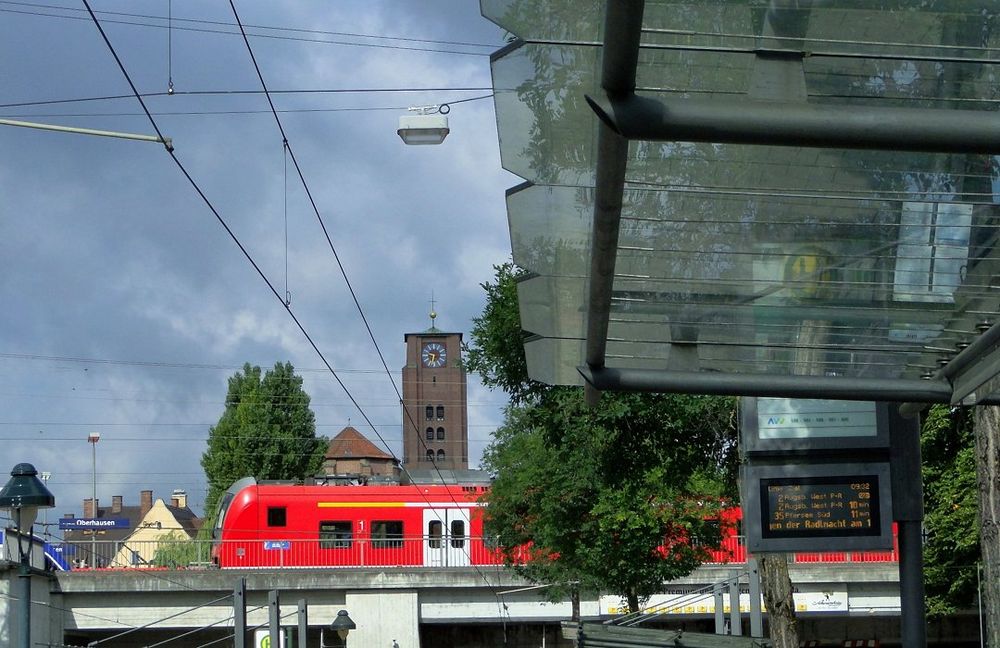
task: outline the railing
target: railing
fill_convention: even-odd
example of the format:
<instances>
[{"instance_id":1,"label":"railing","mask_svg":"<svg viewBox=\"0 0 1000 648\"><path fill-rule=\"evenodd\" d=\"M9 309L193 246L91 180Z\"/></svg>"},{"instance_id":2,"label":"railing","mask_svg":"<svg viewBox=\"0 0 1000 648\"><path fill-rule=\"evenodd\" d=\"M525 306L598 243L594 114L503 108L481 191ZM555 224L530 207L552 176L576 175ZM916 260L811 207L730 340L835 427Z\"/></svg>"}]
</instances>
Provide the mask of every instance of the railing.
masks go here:
<instances>
[{"instance_id":1,"label":"railing","mask_svg":"<svg viewBox=\"0 0 1000 648\"><path fill-rule=\"evenodd\" d=\"M447 538L449 537L405 537L349 539L283 538L226 541L216 544L211 541L166 539L147 541L81 543L71 550L68 544L64 554L72 569L92 569L91 552L96 547L98 569L168 568L194 569L218 566L225 568L260 568L439 567L459 567L471 565L496 565L502 562L497 552L477 537ZM897 562L896 549L887 551L825 552L788 554L791 563L852 563ZM744 536L725 538L719 549L711 551L707 564L745 564L747 557Z\"/></svg>"}]
</instances>

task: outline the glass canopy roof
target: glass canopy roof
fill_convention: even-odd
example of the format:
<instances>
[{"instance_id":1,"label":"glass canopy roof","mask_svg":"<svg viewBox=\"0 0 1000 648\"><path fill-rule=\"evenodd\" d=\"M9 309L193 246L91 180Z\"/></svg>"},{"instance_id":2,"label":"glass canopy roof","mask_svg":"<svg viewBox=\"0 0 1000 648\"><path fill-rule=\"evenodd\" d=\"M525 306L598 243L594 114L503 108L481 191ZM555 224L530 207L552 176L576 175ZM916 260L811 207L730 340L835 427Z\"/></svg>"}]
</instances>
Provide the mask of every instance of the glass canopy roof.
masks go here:
<instances>
[{"instance_id":1,"label":"glass canopy roof","mask_svg":"<svg viewBox=\"0 0 1000 648\"><path fill-rule=\"evenodd\" d=\"M600 343L605 368L728 374L747 378L804 375L846 379L956 381L943 367L996 323L1000 302L998 158L982 153L825 148L669 138L628 141L617 240L611 252L592 251L602 124L584 96L601 98L606 2L591 0L482 0L482 13L512 34L512 43L494 55L492 64L501 154L504 167L527 181L508 192L507 202L514 263L527 271L518 291L530 376L551 384L583 384L578 368L586 364L588 319L601 314L593 304L592 262L612 264L607 335ZM836 107L838 111L870 111L876 121L884 108L948 111L941 122L996 112L1000 95L1000 4L990 0L688 0L644 2L634 94L660 102L711 101L729 106L738 119L743 102L770 102L779 117L790 106ZM976 350L978 385L998 373L990 343Z\"/></svg>"}]
</instances>

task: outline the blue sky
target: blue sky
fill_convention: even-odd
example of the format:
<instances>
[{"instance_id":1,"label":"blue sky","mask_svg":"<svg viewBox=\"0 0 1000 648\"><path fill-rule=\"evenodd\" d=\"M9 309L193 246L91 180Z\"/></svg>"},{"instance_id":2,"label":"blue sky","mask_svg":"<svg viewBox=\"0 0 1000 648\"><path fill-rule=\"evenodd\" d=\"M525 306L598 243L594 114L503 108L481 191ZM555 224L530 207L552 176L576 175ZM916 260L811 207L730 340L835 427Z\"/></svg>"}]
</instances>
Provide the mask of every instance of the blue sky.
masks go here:
<instances>
[{"instance_id":1,"label":"blue sky","mask_svg":"<svg viewBox=\"0 0 1000 648\"><path fill-rule=\"evenodd\" d=\"M132 505L144 487L167 499L173 488L185 488L199 513L206 490L199 460L209 428L220 416L227 378L246 361L266 367L289 360L302 372L316 412L319 433L331 437L349 422L378 442L294 323L161 146L156 144L0 126L0 287L5 313L0 331L0 429L10 466L25 460L53 475L48 485L58 500L54 515L76 512L93 487L88 432L97 431L98 496L103 505L120 493ZM426 329L433 291L440 329L467 332L485 303L481 284L510 253L503 192L519 180L500 168L495 118L490 93L489 53L503 45L503 32L480 16L477 2L309 0L296 2L236 2L243 24L254 26L251 44L269 90L369 90L360 92L274 94L274 101L296 158L395 381L404 362L403 333ZM233 92L261 89L244 42L235 31L228 1L171 0L172 30L165 29L169 0L119 2L96 0L91 4L140 93L164 93L171 78L176 94L147 97L147 105L181 161L274 286L291 294L291 308L397 456L401 455L399 404L289 158L286 162L280 133L263 95ZM0 118L149 134L154 131L135 98L13 106L8 104L129 95L128 85L81 3L49 0L42 2L0 2ZM394 132L407 107L451 102L450 135L440 147L406 147ZM484 389L470 376L470 460L475 463L501 417L505 395ZM371 89L480 88L418 92L372 92Z\"/></svg>"}]
</instances>

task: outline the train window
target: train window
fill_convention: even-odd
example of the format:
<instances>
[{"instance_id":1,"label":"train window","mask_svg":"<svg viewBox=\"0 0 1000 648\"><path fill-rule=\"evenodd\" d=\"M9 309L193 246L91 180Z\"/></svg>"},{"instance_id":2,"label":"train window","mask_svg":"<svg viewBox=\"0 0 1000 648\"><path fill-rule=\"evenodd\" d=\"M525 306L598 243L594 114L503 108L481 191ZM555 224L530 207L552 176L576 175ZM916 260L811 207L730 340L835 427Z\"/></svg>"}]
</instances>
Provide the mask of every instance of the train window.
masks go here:
<instances>
[{"instance_id":1,"label":"train window","mask_svg":"<svg viewBox=\"0 0 1000 648\"><path fill-rule=\"evenodd\" d=\"M351 548L353 536L352 525L352 521L321 521L319 524L319 540L320 548L327 549Z\"/></svg>"},{"instance_id":2,"label":"train window","mask_svg":"<svg viewBox=\"0 0 1000 648\"><path fill-rule=\"evenodd\" d=\"M286 526L286 507L267 507L267 525L270 527L282 527Z\"/></svg>"},{"instance_id":3,"label":"train window","mask_svg":"<svg viewBox=\"0 0 1000 648\"><path fill-rule=\"evenodd\" d=\"M427 441L428 439L429 441L434 439L434 429L431 427L427 427L425 431L425 435Z\"/></svg>"},{"instance_id":4,"label":"train window","mask_svg":"<svg viewBox=\"0 0 1000 648\"><path fill-rule=\"evenodd\" d=\"M436 418L439 420L443 420L445 417L445 409L443 405L438 405L436 408Z\"/></svg>"},{"instance_id":5,"label":"train window","mask_svg":"<svg viewBox=\"0 0 1000 648\"><path fill-rule=\"evenodd\" d=\"M451 547L456 548L463 548L465 545L465 520L452 520L450 525L451 529Z\"/></svg>"},{"instance_id":6,"label":"train window","mask_svg":"<svg viewBox=\"0 0 1000 648\"><path fill-rule=\"evenodd\" d=\"M445 429L442 427L438 427L437 430L437 440L442 441L445 439Z\"/></svg>"},{"instance_id":7,"label":"train window","mask_svg":"<svg viewBox=\"0 0 1000 648\"><path fill-rule=\"evenodd\" d=\"M372 548L401 548L403 545L403 522L398 520L392 520L390 521L373 521L371 525Z\"/></svg>"},{"instance_id":8,"label":"train window","mask_svg":"<svg viewBox=\"0 0 1000 648\"><path fill-rule=\"evenodd\" d=\"M428 546L433 549L437 549L441 548L442 537L443 533L443 526L441 520L431 520L428 524Z\"/></svg>"},{"instance_id":9,"label":"train window","mask_svg":"<svg viewBox=\"0 0 1000 648\"><path fill-rule=\"evenodd\" d=\"M431 405L427 405L425 408L425 418L430 421L433 417L434 413L434 407Z\"/></svg>"}]
</instances>

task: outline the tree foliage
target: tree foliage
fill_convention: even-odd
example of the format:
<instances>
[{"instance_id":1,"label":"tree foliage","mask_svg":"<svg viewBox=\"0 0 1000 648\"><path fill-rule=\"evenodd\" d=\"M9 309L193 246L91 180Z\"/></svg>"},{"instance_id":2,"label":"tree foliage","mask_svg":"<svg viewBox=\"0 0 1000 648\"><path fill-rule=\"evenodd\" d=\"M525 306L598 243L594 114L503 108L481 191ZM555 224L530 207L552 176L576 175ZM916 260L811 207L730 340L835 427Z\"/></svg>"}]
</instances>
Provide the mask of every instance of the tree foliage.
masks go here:
<instances>
[{"instance_id":1,"label":"tree foliage","mask_svg":"<svg viewBox=\"0 0 1000 648\"><path fill-rule=\"evenodd\" d=\"M487 498L486 531L495 534L507 561L530 580L552 584L549 595L560 599L567 591L602 590L622 595L631 609L662 588L662 583L692 572L720 541L719 525L713 521L727 486L731 494L735 489L735 403L733 399L628 393L604 394L598 408L588 409L579 388L546 386L528 379L516 299L517 268L509 263L496 267L495 283L483 284L489 300L482 316L475 320L470 345L465 354L467 367L480 373L487 386L504 388L513 398L505 422L484 454L483 465L495 478Z\"/></svg>"},{"instance_id":2,"label":"tree foliage","mask_svg":"<svg viewBox=\"0 0 1000 648\"><path fill-rule=\"evenodd\" d=\"M965 409L950 410L947 406L934 406L922 424L921 445L925 511L924 525L928 536L924 546L926 600L928 615L943 616L970 608L974 604L977 588L977 563L980 559L975 449L972 418Z\"/></svg>"},{"instance_id":3,"label":"tree foliage","mask_svg":"<svg viewBox=\"0 0 1000 648\"><path fill-rule=\"evenodd\" d=\"M224 411L217 424L211 428L206 449L200 460L210 486L206 502L206 517L213 517L219 497L234 482L249 475L258 479L300 479L314 474L320 468L327 445L327 439L315 437L315 416L310 407L310 399L302 387L302 378L296 375L291 363L278 363L262 375L261 368L248 363L229 379Z\"/></svg>"}]
</instances>

